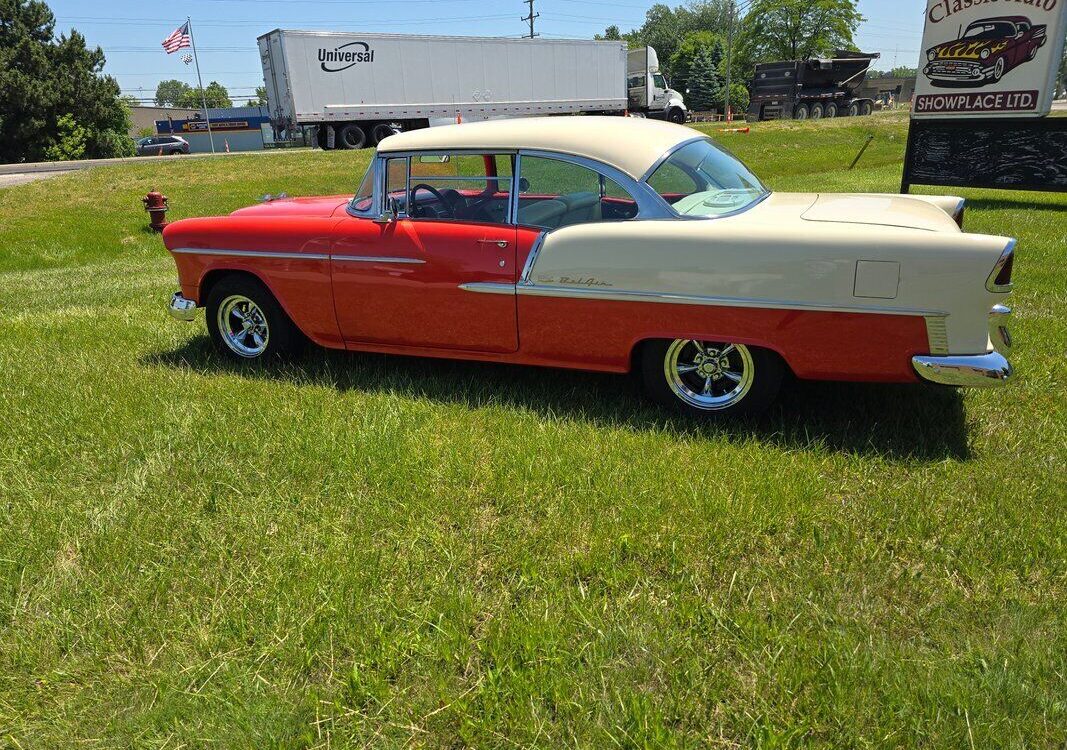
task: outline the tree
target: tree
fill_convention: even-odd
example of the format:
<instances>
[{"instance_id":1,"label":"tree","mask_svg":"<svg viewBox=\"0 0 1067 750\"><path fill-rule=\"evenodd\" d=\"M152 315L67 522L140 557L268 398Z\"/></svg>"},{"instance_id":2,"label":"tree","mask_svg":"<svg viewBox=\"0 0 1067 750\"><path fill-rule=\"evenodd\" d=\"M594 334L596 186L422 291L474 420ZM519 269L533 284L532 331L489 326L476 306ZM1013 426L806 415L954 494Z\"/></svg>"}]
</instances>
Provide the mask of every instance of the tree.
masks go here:
<instances>
[{"instance_id":1,"label":"tree","mask_svg":"<svg viewBox=\"0 0 1067 750\"><path fill-rule=\"evenodd\" d=\"M103 74L105 57L100 47L89 49L83 36L77 30L55 37L55 17L43 0L0 0L0 162L18 162L43 159L50 155L79 155L89 158L132 154L132 143L126 134L129 127L129 111L120 100L120 89L114 78Z\"/></svg>"},{"instance_id":2,"label":"tree","mask_svg":"<svg viewBox=\"0 0 1067 750\"><path fill-rule=\"evenodd\" d=\"M804 60L832 55L837 49L854 49L853 36L858 26L864 19L857 9L857 0L754 0L744 20L743 41L752 57L759 60Z\"/></svg>"},{"instance_id":3,"label":"tree","mask_svg":"<svg viewBox=\"0 0 1067 750\"><path fill-rule=\"evenodd\" d=\"M182 81L174 79L168 79L160 82L157 86L155 97L155 102L158 107L175 106L179 106L179 102L184 100L184 99L192 89L189 85Z\"/></svg>"},{"instance_id":4,"label":"tree","mask_svg":"<svg viewBox=\"0 0 1067 750\"><path fill-rule=\"evenodd\" d=\"M713 62L721 77L724 71L720 69L723 61L723 46L721 38L717 34L707 31L694 31L686 35L669 61L669 66L672 86L684 94L689 85L692 67L698 55L705 50L710 50Z\"/></svg>"},{"instance_id":5,"label":"tree","mask_svg":"<svg viewBox=\"0 0 1067 750\"><path fill-rule=\"evenodd\" d=\"M230 98L227 89L216 81L212 81L203 90L203 98L201 94L201 89L189 87L175 102L175 106L191 109L199 109L203 107L205 100L207 108L220 108L233 106Z\"/></svg>"},{"instance_id":6,"label":"tree","mask_svg":"<svg viewBox=\"0 0 1067 750\"><path fill-rule=\"evenodd\" d=\"M703 46L698 51L692 65L689 76L687 97L690 108L695 111L707 111L713 109L720 98L720 90L722 85L719 79L718 68L712 56L711 47Z\"/></svg>"},{"instance_id":7,"label":"tree","mask_svg":"<svg viewBox=\"0 0 1067 750\"><path fill-rule=\"evenodd\" d=\"M255 90L255 96L247 102L249 106L268 106L268 100L267 91L265 86L258 86Z\"/></svg>"},{"instance_id":8,"label":"tree","mask_svg":"<svg viewBox=\"0 0 1067 750\"><path fill-rule=\"evenodd\" d=\"M672 61L679 48L681 40L691 33L700 32L719 34L725 29L732 0L691 0L685 5L680 5L674 8L662 3L655 4L646 13L645 20L641 27L615 37L619 30L617 26L609 26L602 35L596 35L598 39L622 38L628 41L630 47L650 46L657 50L661 64L662 71L673 79L677 78L677 71L673 69ZM692 58L688 57L687 62L691 63Z\"/></svg>"},{"instance_id":9,"label":"tree","mask_svg":"<svg viewBox=\"0 0 1067 750\"><path fill-rule=\"evenodd\" d=\"M623 38L619 28L617 25L611 25L606 28L604 34L596 34L594 38L600 40L621 41Z\"/></svg>"}]
</instances>

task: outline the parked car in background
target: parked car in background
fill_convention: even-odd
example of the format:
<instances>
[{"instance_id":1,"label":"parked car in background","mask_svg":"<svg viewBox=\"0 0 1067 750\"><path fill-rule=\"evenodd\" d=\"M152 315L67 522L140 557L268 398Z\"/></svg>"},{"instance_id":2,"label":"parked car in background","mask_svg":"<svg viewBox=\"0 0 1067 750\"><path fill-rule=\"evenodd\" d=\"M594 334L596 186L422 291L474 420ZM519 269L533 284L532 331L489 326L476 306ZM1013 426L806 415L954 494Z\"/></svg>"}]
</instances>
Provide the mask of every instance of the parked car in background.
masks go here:
<instances>
[{"instance_id":1,"label":"parked car in background","mask_svg":"<svg viewBox=\"0 0 1067 750\"><path fill-rule=\"evenodd\" d=\"M398 134L382 141L355 196L278 199L213 218L186 219L169 224L162 236L177 265L180 288L169 303L172 317L190 321L205 307L209 333L220 351L237 360L261 360L292 352L305 338L331 348L503 362L640 374L648 395L667 407L692 414L728 416L757 413L773 401L786 372L805 379L907 383L923 380L954 386L1000 385L1012 376L1004 299L1011 287L1014 240L962 232L963 200L951 197L772 193L740 162L704 135L680 125L644 119L591 117L519 119L449 126Z\"/></svg>"},{"instance_id":2,"label":"parked car in background","mask_svg":"<svg viewBox=\"0 0 1067 750\"><path fill-rule=\"evenodd\" d=\"M190 145L183 137L171 135L158 135L140 138L136 142L136 155L141 156L171 155L190 154Z\"/></svg>"}]
</instances>

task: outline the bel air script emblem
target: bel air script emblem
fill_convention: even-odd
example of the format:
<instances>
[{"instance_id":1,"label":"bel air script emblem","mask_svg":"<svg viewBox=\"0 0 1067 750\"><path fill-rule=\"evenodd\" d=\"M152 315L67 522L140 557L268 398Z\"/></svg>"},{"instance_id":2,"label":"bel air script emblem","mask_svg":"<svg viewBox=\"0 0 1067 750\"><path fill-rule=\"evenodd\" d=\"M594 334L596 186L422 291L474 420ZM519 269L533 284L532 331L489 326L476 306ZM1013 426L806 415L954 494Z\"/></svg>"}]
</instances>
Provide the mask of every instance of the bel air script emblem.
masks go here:
<instances>
[{"instance_id":1,"label":"bel air script emblem","mask_svg":"<svg viewBox=\"0 0 1067 750\"><path fill-rule=\"evenodd\" d=\"M539 283L556 283L567 286L577 286L589 288L598 287L612 287L613 285L609 283L593 277L581 277L575 278L567 276L561 276L557 282L553 279L549 277L538 277Z\"/></svg>"}]
</instances>

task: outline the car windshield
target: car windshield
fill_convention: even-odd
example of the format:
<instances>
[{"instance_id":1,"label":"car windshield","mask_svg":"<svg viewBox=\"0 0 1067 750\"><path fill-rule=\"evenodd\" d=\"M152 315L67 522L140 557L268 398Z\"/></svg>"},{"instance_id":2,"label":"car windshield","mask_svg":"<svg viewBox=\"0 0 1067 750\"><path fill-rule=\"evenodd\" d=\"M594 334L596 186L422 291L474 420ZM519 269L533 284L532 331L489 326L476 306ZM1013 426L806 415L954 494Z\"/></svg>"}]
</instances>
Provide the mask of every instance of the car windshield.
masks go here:
<instances>
[{"instance_id":1,"label":"car windshield","mask_svg":"<svg viewBox=\"0 0 1067 750\"><path fill-rule=\"evenodd\" d=\"M675 151L652 173L647 182L658 193L671 204L676 212L684 216L715 217L743 210L763 198L769 192L762 184L739 160L706 138L688 144Z\"/></svg>"},{"instance_id":2,"label":"car windshield","mask_svg":"<svg viewBox=\"0 0 1067 750\"><path fill-rule=\"evenodd\" d=\"M1003 22L997 23L984 23L980 22L971 25L964 34L963 38L977 40L991 40L1014 36L1015 30L1012 24Z\"/></svg>"},{"instance_id":3,"label":"car windshield","mask_svg":"<svg viewBox=\"0 0 1067 750\"><path fill-rule=\"evenodd\" d=\"M350 203L350 207L354 211L363 213L369 211L372 206L374 175L374 160L372 159L368 168L359 187Z\"/></svg>"}]
</instances>

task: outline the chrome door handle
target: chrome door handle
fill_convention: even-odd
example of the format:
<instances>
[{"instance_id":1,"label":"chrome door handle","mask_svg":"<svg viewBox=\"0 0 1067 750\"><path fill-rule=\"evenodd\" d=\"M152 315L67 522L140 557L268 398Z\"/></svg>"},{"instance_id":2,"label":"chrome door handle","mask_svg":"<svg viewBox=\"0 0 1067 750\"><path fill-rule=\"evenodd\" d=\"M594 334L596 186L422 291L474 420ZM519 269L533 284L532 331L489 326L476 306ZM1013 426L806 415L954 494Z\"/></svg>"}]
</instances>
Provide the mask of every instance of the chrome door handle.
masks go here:
<instances>
[{"instance_id":1,"label":"chrome door handle","mask_svg":"<svg viewBox=\"0 0 1067 750\"><path fill-rule=\"evenodd\" d=\"M477 242L484 245L494 245L502 249L509 247L509 242L505 240L480 239Z\"/></svg>"}]
</instances>

